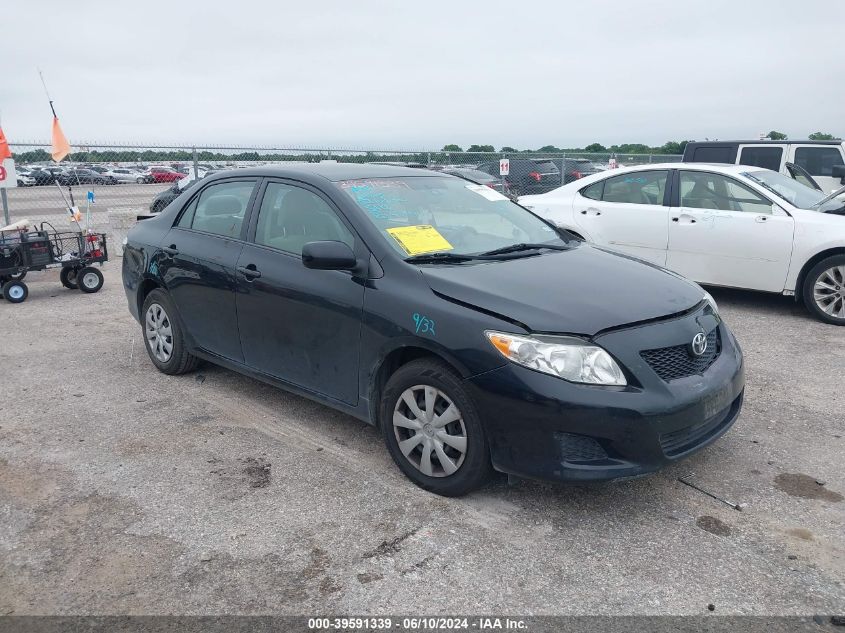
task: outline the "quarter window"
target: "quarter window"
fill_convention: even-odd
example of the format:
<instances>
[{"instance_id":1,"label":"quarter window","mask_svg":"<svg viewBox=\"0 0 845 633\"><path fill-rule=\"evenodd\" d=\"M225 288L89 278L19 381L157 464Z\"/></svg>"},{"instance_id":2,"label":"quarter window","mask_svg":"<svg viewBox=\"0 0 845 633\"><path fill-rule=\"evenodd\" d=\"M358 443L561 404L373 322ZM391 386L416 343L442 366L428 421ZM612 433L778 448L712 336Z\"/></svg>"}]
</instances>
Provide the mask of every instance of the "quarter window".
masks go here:
<instances>
[{"instance_id":1,"label":"quarter window","mask_svg":"<svg viewBox=\"0 0 845 633\"><path fill-rule=\"evenodd\" d=\"M740 164L744 165L755 166L776 171L780 170L781 161L784 150L780 147L754 146L756 147L746 147L742 149L740 160Z\"/></svg>"},{"instance_id":2,"label":"quarter window","mask_svg":"<svg viewBox=\"0 0 845 633\"><path fill-rule=\"evenodd\" d=\"M680 202L682 207L728 211L740 211L761 214L772 214L772 204L749 188L733 179L717 174L706 172L680 171Z\"/></svg>"},{"instance_id":3,"label":"quarter window","mask_svg":"<svg viewBox=\"0 0 845 633\"><path fill-rule=\"evenodd\" d=\"M643 171L639 172L631 172L605 179L602 200L606 202L637 204L662 205L668 175L668 171Z\"/></svg>"},{"instance_id":4,"label":"quarter window","mask_svg":"<svg viewBox=\"0 0 845 633\"><path fill-rule=\"evenodd\" d=\"M178 226L232 238L236 238L240 236L244 218L255 184L253 181L236 181L212 185L204 189L185 210L179 220Z\"/></svg>"},{"instance_id":5,"label":"quarter window","mask_svg":"<svg viewBox=\"0 0 845 633\"><path fill-rule=\"evenodd\" d=\"M303 188L280 183L270 183L266 188L259 214L256 228L255 243L274 248L301 256L302 248L306 243L316 241L342 241L354 249L354 237L332 209L320 196Z\"/></svg>"},{"instance_id":6,"label":"quarter window","mask_svg":"<svg viewBox=\"0 0 845 633\"><path fill-rule=\"evenodd\" d=\"M590 199L597 200L601 200L603 192L605 180L601 180L581 190L580 192L582 196Z\"/></svg>"},{"instance_id":7,"label":"quarter window","mask_svg":"<svg viewBox=\"0 0 845 633\"><path fill-rule=\"evenodd\" d=\"M844 164L841 151L838 147L798 147L795 152L795 163L803 168L812 176L832 177L832 167Z\"/></svg>"}]
</instances>

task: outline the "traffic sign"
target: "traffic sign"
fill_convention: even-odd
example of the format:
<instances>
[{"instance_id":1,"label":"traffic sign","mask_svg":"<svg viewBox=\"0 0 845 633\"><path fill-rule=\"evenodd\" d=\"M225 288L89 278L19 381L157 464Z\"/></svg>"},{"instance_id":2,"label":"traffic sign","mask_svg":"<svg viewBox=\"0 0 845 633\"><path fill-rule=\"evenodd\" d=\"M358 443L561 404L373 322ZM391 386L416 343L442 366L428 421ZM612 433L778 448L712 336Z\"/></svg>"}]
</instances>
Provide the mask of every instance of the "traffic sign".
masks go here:
<instances>
[{"instance_id":1,"label":"traffic sign","mask_svg":"<svg viewBox=\"0 0 845 633\"><path fill-rule=\"evenodd\" d=\"M7 158L0 163L0 188L6 188L17 187L17 177L13 158Z\"/></svg>"},{"instance_id":2,"label":"traffic sign","mask_svg":"<svg viewBox=\"0 0 845 633\"><path fill-rule=\"evenodd\" d=\"M505 158L499 160L499 166L500 176L504 176L509 175L509 159Z\"/></svg>"}]
</instances>

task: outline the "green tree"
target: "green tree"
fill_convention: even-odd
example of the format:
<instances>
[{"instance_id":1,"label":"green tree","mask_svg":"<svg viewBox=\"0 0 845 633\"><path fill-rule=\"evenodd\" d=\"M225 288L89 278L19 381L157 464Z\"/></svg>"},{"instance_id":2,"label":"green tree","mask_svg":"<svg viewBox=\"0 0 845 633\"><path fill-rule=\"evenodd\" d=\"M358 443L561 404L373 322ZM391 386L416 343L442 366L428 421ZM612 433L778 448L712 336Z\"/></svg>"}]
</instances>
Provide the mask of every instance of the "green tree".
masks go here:
<instances>
[{"instance_id":1,"label":"green tree","mask_svg":"<svg viewBox=\"0 0 845 633\"><path fill-rule=\"evenodd\" d=\"M449 145L445 145L441 151L446 152L463 152L463 149L459 146L455 144L447 144Z\"/></svg>"},{"instance_id":2,"label":"green tree","mask_svg":"<svg viewBox=\"0 0 845 633\"><path fill-rule=\"evenodd\" d=\"M789 137L784 133L776 131L771 131L764 137L773 140L785 140Z\"/></svg>"},{"instance_id":3,"label":"green tree","mask_svg":"<svg viewBox=\"0 0 845 633\"><path fill-rule=\"evenodd\" d=\"M561 153L562 151L561 149L555 146L551 145L545 145L537 150L537 152L552 153Z\"/></svg>"},{"instance_id":4,"label":"green tree","mask_svg":"<svg viewBox=\"0 0 845 633\"><path fill-rule=\"evenodd\" d=\"M496 151L493 145L481 145L473 144L468 148L467 152L483 152L492 153Z\"/></svg>"},{"instance_id":5,"label":"green tree","mask_svg":"<svg viewBox=\"0 0 845 633\"><path fill-rule=\"evenodd\" d=\"M593 143L584 147L584 151L590 153L603 153L607 151L607 148L599 143Z\"/></svg>"},{"instance_id":6,"label":"green tree","mask_svg":"<svg viewBox=\"0 0 845 633\"><path fill-rule=\"evenodd\" d=\"M512 153L517 152L519 151L514 148L509 146L503 146L500 150L501 152L505 152Z\"/></svg>"},{"instance_id":7,"label":"green tree","mask_svg":"<svg viewBox=\"0 0 845 633\"><path fill-rule=\"evenodd\" d=\"M815 132L808 135L809 140L841 140L841 138L828 133Z\"/></svg>"}]
</instances>

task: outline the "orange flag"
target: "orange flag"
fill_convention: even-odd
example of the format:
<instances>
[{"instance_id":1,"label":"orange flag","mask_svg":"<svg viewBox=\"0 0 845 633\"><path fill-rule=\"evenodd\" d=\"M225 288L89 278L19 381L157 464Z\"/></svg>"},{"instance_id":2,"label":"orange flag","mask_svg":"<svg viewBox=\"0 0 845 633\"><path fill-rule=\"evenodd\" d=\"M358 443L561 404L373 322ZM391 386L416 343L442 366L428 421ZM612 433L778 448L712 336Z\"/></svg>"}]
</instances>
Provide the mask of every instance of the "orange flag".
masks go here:
<instances>
[{"instance_id":1,"label":"orange flag","mask_svg":"<svg viewBox=\"0 0 845 633\"><path fill-rule=\"evenodd\" d=\"M0 129L0 162L8 158L12 158L12 154L10 149L6 138L1 127Z\"/></svg>"},{"instance_id":2,"label":"orange flag","mask_svg":"<svg viewBox=\"0 0 845 633\"><path fill-rule=\"evenodd\" d=\"M58 118L54 116L52 127L52 149L51 154L54 161L59 162L69 154L71 150L70 145L60 127Z\"/></svg>"}]
</instances>

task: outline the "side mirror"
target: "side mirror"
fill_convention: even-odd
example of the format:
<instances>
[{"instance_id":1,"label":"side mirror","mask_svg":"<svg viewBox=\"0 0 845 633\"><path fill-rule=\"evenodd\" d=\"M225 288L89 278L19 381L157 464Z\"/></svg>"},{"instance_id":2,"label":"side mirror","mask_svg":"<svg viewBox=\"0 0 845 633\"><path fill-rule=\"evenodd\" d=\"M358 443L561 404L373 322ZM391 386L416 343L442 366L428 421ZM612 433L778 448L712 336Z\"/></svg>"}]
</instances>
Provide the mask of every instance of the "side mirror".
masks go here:
<instances>
[{"instance_id":1,"label":"side mirror","mask_svg":"<svg viewBox=\"0 0 845 633\"><path fill-rule=\"evenodd\" d=\"M316 241L307 243L302 247L302 260L305 268L320 270L351 270L357 267L357 261L352 250L346 243L338 241Z\"/></svg>"},{"instance_id":2,"label":"side mirror","mask_svg":"<svg viewBox=\"0 0 845 633\"><path fill-rule=\"evenodd\" d=\"M840 183L845 185L845 165L837 165L832 167L832 176L835 178L840 178Z\"/></svg>"}]
</instances>

